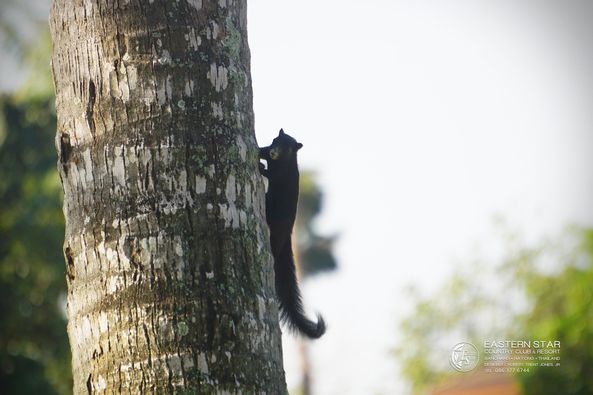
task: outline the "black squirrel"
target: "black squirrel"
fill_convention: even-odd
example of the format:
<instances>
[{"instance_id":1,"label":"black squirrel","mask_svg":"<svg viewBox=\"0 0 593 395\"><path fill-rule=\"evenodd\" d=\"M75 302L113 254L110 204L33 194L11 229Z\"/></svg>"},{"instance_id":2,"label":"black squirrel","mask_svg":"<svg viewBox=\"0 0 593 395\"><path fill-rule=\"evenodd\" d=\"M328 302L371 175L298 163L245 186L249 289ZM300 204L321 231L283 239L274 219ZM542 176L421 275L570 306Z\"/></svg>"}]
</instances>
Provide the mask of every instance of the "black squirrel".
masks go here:
<instances>
[{"instance_id":1,"label":"black squirrel","mask_svg":"<svg viewBox=\"0 0 593 395\"><path fill-rule=\"evenodd\" d=\"M299 174L297 162L297 152L303 145L280 129L279 135L275 138L270 146L259 148L259 157L267 162L267 168L260 162L260 173L268 179L268 190L266 194L266 219L270 232L270 242L274 263L276 293L280 303L281 320L287 325L290 330L303 334L310 338L315 339L320 337L325 333L326 327L323 318L318 314L316 323L308 319L305 315L297 278L291 243L291 235L296 216L299 190Z\"/></svg>"}]
</instances>

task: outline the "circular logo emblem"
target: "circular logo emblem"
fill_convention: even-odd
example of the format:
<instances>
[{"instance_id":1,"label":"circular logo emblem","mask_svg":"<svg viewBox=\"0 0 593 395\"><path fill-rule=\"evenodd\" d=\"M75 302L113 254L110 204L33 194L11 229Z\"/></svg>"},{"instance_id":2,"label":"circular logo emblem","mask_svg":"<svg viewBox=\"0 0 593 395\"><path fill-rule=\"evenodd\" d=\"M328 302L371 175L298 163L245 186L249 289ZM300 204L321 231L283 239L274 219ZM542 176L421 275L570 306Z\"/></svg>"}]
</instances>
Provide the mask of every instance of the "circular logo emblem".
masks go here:
<instances>
[{"instance_id":1,"label":"circular logo emblem","mask_svg":"<svg viewBox=\"0 0 593 395\"><path fill-rule=\"evenodd\" d=\"M477 365L479 361L479 353L477 348L471 343L465 342L461 342L454 346L451 352L450 361L450 365L456 370L460 372L468 372L474 369Z\"/></svg>"}]
</instances>

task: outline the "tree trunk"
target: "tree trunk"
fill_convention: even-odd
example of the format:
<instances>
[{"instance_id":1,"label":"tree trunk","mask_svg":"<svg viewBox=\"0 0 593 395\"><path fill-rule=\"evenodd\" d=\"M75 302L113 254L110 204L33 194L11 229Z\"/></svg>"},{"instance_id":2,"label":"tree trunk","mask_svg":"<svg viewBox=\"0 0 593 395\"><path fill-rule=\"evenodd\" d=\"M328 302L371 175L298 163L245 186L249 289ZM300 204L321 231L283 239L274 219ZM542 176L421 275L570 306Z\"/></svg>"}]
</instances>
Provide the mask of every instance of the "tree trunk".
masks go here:
<instances>
[{"instance_id":1,"label":"tree trunk","mask_svg":"<svg viewBox=\"0 0 593 395\"><path fill-rule=\"evenodd\" d=\"M246 5L244 0L53 0L50 19L54 48L52 62L56 92L58 166L63 185L66 231L64 248L68 286L68 330L72 351L74 393L253 393L286 394L271 258L264 216L264 188L257 169L257 146L254 134L250 69L246 29Z\"/></svg>"}]
</instances>

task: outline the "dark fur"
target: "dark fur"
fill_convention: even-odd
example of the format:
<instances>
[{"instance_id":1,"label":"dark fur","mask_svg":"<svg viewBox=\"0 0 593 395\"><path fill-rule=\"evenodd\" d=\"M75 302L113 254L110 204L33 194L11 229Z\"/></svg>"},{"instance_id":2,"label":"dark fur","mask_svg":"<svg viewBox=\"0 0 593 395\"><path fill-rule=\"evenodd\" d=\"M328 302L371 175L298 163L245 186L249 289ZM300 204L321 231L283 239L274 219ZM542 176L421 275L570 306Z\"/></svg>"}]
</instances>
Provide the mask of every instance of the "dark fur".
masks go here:
<instances>
[{"instance_id":1,"label":"dark fur","mask_svg":"<svg viewBox=\"0 0 593 395\"><path fill-rule=\"evenodd\" d=\"M292 330L305 335L310 338L320 338L325 332L325 323L322 317L318 314L316 323L308 319L305 315L297 280L294 259L291 244L291 235L296 216L299 187L299 174L297 162L297 151L303 146L292 137L284 133L281 128L279 135L273 141L271 146L259 148L259 157L267 161L267 169L261 164L260 171L269 181L266 196L266 218L270 231L270 241L274 262L276 291L280 303L281 319Z\"/></svg>"}]
</instances>

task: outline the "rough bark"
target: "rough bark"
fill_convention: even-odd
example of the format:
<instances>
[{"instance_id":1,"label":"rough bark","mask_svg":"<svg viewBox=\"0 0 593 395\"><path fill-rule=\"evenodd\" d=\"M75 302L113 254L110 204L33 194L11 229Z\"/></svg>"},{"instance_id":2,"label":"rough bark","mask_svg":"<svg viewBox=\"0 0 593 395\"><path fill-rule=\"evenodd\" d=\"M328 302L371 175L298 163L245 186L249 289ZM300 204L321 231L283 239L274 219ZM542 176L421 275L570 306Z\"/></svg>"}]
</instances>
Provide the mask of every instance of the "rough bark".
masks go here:
<instances>
[{"instance_id":1,"label":"rough bark","mask_svg":"<svg viewBox=\"0 0 593 395\"><path fill-rule=\"evenodd\" d=\"M161 393L216 394L286 393L271 260L263 210L264 190L257 169L257 147L254 132L245 0L53 0L50 19L54 50L52 60L56 93L58 166L63 185L66 231L64 248L68 286L68 331L71 344L75 393Z\"/></svg>"}]
</instances>

